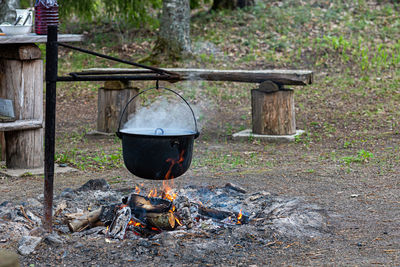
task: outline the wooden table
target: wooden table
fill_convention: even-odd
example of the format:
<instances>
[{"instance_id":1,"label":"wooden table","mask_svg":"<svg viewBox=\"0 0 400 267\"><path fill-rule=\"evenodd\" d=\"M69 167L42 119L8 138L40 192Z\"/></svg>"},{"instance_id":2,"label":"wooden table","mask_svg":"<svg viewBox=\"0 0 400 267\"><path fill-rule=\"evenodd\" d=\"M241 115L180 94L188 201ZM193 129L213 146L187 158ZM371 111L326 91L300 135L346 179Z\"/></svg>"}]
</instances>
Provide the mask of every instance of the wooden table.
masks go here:
<instances>
[{"instance_id":1,"label":"wooden table","mask_svg":"<svg viewBox=\"0 0 400 267\"><path fill-rule=\"evenodd\" d=\"M43 136L43 63L41 51L35 43L47 43L47 35L38 35L31 33L32 34L13 36L0 36L0 97L13 100L14 112L17 120L13 122L0 123L3 157L5 154L6 167L16 169L28 169L42 167L44 162ZM83 40L83 35L73 34L59 34L57 39L61 42L74 42Z\"/></svg>"}]
</instances>

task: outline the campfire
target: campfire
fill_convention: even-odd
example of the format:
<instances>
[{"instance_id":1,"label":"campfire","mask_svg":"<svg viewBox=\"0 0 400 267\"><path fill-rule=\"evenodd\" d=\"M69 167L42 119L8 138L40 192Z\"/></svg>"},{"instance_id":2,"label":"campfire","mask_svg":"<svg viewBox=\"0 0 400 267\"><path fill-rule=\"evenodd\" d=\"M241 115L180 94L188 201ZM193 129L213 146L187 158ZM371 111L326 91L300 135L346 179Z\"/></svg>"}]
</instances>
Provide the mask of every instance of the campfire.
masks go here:
<instances>
[{"instance_id":1,"label":"campfire","mask_svg":"<svg viewBox=\"0 0 400 267\"><path fill-rule=\"evenodd\" d=\"M249 219L248 216L244 215L242 209L237 212L216 209L205 205L200 200L190 201L187 196L179 197L177 193L173 192L172 186L173 180L168 179L163 181L163 187L160 191L155 188L146 193L137 185L134 193L122 198L121 203L104 206L78 218L68 215L69 220L68 225L69 229L73 232L78 232L94 226L103 225L106 227L105 234L107 238L118 239L124 239L132 235L143 237L151 237L165 231L169 231L183 229L191 229L197 223L210 219L217 224L226 225L239 225L248 223ZM230 183L225 187L244 192L244 190L235 185Z\"/></svg>"},{"instance_id":2,"label":"campfire","mask_svg":"<svg viewBox=\"0 0 400 267\"><path fill-rule=\"evenodd\" d=\"M67 188L56 197L53 220L54 228L54 236L46 237L41 234L41 224L42 208L40 195L37 199L28 199L24 205L14 205L8 202L0 203L0 243L18 241L20 254L27 255L36 249L32 246L32 239L38 244L44 238L51 238L59 242L70 237L78 238L86 236L111 243L121 240L162 240L166 239L181 240L183 244L201 246L191 239L204 238L212 241L215 246L223 245L229 240L233 243L249 239L261 245L278 244L277 239L325 236L330 233L327 212L316 205L308 203L299 198L287 198L273 195L265 191L249 192L245 189L232 183L228 183L223 186L211 186L189 185L178 189L173 187L172 180L165 180L162 188L157 190L145 183L128 188L112 189L104 179L94 179L76 189Z\"/></svg>"}]
</instances>

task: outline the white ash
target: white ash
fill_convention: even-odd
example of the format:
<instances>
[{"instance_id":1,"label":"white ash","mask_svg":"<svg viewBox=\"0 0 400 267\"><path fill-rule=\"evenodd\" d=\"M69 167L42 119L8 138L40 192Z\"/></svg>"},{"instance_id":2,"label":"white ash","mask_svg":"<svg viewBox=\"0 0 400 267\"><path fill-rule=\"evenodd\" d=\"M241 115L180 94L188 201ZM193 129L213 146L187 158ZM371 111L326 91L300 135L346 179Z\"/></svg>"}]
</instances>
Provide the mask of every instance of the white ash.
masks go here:
<instances>
[{"instance_id":1,"label":"white ash","mask_svg":"<svg viewBox=\"0 0 400 267\"><path fill-rule=\"evenodd\" d=\"M275 237L286 238L300 238L321 237L331 234L331 230L328 226L330 218L326 211L317 205L308 203L300 198L287 198L273 195L265 191L242 193L230 187L212 187L188 186L177 191L178 197L174 203L177 209L177 213L182 216L182 225L171 231L166 231L149 238L142 238L128 231L125 238L133 241L144 240L150 240L160 243L162 238L166 239L164 243L171 243L169 237L175 238L177 243L173 243L177 251L181 246L185 246L182 255L190 254L190 248L201 251L206 254L219 247L228 244L234 245L237 243L250 242L264 246L273 242ZM47 240L46 244L50 246L57 246L66 242L70 238L84 238L81 242L89 238L100 238L105 240L106 228L102 226L90 228L78 233L71 234L65 222L66 214L94 210L100 207L115 204L121 204L122 198L130 194L129 190L119 191L110 189L106 191L94 190L81 192L74 190L74 198L63 198L61 193L54 201L54 209L59 211L54 216L54 228L59 234L56 239ZM0 242L7 244L20 241L23 236L37 235L44 238L45 236L36 230L40 228L40 221L36 218L41 218L43 214L42 206L35 200L30 201L33 205L25 204L24 209L26 216L21 213L21 205L17 205L7 202L0 204ZM214 209L232 212L242 212L248 219L248 224L235 224L202 216L198 212L199 204ZM205 242L198 244L197 239L209 240L212 245L208 246ZM121 242L117 240L110 240L107 242ZM143 246L144 254L148 249Z\"/></svg>"}]
</instances>

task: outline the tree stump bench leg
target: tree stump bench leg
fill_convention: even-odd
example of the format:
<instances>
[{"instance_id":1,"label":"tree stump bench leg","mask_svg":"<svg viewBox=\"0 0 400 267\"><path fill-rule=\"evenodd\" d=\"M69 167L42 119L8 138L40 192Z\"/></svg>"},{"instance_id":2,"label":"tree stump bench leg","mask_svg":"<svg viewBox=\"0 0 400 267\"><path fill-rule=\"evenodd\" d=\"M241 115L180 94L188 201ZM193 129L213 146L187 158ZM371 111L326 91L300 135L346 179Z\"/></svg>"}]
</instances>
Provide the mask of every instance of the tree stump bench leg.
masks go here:
<instances>
[{"instance_id":1,"label":"tree stump bench leg","mask_svg":"<svg viewBox=\"0 0 400 267\"><path fill-rule=\"evenodd\" d=\"M128 101L138 93L140 89L132 87L128 81L106 81L103 87L99 89L98 94L98 105L97 128L97 132L110 133L114 133L117 131L121 115ZM121 126L128 120L128 116L136 111L137 105L137 100L135 99L127 108L122 119Z\"/></svg>"},{"instance_id":2,"label":"tree stump bench leg","mask_svg":"<svg viewBox=\"0 0 400 267\"><path fill-rule=\"evenodd\" d=\"M253 89L251 92L252 114L252 129L254 134L267 135L292 135L296 133L296 128L294 104L294 94L293 90L280 90L271 92L267 92L259 89Z\"/></svg>"},{"instance_id":3,"label":"tree stump bench leg","mask_svg":"<svg viewBox=\"0 0 400 267\"><path fill-rule=\"evenodd\" d=\"M40 50L36 45L30 44L25 44L17 45L14 44L10 45L0 45L0 97L13 100L14 109L14 113L17 120L28 120L32 119L43 120L43 63ZM22 169L28 169L41 167L44 165L43 132L43 128L38 129L23 129L4 132L5 140L5 155L7 168Z\"/></svg>"}]
</instances>

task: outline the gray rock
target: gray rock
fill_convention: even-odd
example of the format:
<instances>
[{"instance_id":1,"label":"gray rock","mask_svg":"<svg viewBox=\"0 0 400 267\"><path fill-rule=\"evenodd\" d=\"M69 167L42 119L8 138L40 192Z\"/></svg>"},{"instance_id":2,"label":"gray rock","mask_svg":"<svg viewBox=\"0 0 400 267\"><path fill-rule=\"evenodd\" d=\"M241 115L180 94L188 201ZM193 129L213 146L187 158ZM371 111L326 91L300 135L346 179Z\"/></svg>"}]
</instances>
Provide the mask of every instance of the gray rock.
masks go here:
<instances>
[{"instance_id":1,"label":"gray rock","mask_svg":"<svg viewBox=\"0 0 400 267\"><path fill-rule=\"evenodd\" d=\"M110 189L110 186L105 179L91 179L79 188L78 187L77 191L82 191L99 190L105 190L103 191Z\"/></svg>"},{"instance_id":2,"label":"gray rock","mask_svg":"<svg viewBox=\"0 0 400 267\"><path fill-rule=\"evenodd\" d=\"M60 195L61 198L65 198L72 199L76 194L75 195L75 190L74 190L71 188L67 188L63 190Z\"/></svg>"},{"instance_id":3,"label":"gray rock","mask_svg":"<svg viewBox=\"0 0 400 267\"><path fill-rule=\"evenodd\" d=\"M20 240L18 246L18 251L20 254L25 256L31 254L36 248L38 246L42 239L41 237L27 236L23 236Z\"/></svg>"},{"instance_id":4,"label":"gray rock","mask_svg":"<svg viewBox=\"0 0 400 267\"><path fill-rule=\"evenodd\" d=\"M75 248L81 248L85 246L81 243L81 242L77 242L74 247Z\"/></svg>"},{"instance_id":5,"label":"gray rock","mask_svg":"<svg viewBox=\"0 0 400 267\"><path fill-rule=\"evenodd\" d=\"M29 233L30 236L35 236L39 237L44 235L46 232L47 231L43 229L45 228L39 227L35 227L37 228L33 228Z\"/></svg>"},{"instance_id":6,"label":"gray rock","mask_svg":"<svg viewBox=\"0 0 400 267\"><path fill-rule=\"evenodd\" d=\"M29 198L26 202L28 203L28 206L33 207L42 207L43 203L39 202L37 199L33 198Z\"/></svg>"},{"instance_id":7,"label":"gray rock","mask_svg":"<svg viewBox=\"0 0 400 267\"><path fill-rule=\"evenodd\" d=\"M63 242L59 235L58 235L54 233L52 234L50 234L45 237L45 241L47 244L56 246L62 244L63 244Z\"/></svg>"}]
</instances>

